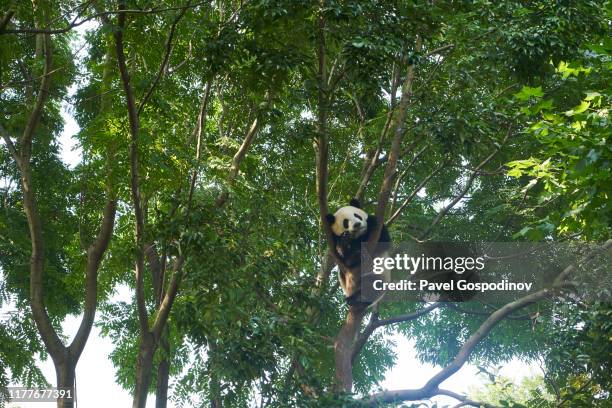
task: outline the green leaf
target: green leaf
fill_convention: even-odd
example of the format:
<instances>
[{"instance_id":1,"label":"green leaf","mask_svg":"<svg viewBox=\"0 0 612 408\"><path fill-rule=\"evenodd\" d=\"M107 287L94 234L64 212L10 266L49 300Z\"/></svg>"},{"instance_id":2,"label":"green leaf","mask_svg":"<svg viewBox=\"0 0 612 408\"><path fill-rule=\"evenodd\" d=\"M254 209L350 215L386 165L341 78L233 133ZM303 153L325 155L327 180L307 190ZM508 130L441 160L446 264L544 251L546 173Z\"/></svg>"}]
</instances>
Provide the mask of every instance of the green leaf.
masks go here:
<instances>
[{"instance_id":1,"label":"green leaf","mask_svg":"<svg viewBox=\"0 0 612 408\"><path fill-rule=\"evenodd\" d=\"M564 115L571 116L585 112L590 106L590 102L583 100L580 105L571 110L566 111Z\"/></svg>"},{"instance_id":2,"label":"green leaf","mask_svg":"<svg viewBox=\"0 0 612 408\"><path fill-rule=\"evenodd\" d=\"M586 101L590 101L594 99L595 98L603 96L598 92L587 92L586 95L585 99Z\"/></svg>"},{"instance_id":3,"label":"green leaf","mask_svg":"<svg viewBox=\"0 0 612 408\"><path fill-rule=\"evenodd\" d=\"M542 86L534 87L523 86L522 89L517 93L513 96L519 100L524 101L528 100L533 97L536 98L541 98L544 94L542 90Z\"/></svg>"}]
</instances>

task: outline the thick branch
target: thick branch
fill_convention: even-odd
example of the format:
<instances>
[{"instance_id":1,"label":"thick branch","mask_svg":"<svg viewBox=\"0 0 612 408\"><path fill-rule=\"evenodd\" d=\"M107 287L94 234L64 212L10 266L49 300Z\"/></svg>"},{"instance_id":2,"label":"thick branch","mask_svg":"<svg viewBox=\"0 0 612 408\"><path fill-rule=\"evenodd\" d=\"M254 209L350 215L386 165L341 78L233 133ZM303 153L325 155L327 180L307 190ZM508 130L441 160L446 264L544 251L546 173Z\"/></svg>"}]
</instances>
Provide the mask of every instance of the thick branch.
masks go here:
<instances>
[{"instance_id":1,"label":"thick branch","mask_svg":"<svg viewBox=\"0 0 612 408\"><path fill-rule=\"evenodd\" d=\"M123 37L126 16L124 12L118 13L118 28L114 33L116 49L116 55L121 79L126 97L126 104L130 128L131 141L129 150L130 168L130 181L132 201L135 215L136 257L135 271L136 277L136 292L139 322L142 334L149 331L148 318L145 301L143 276L144 272L144 245L143 241L144 233L144 219L141 204L141 197L139 183L138 155L139 131L139 121L133 91L131 85L124 52ZM120 0L119 5L120 11L125 9L125 3Z\"/></svg>"},{"instance_id":2,"label":"thick branch","mask_svg":"<svg viewBox=\"0 0 612 408\"><path fill-rule=\"evenodd\" d=\"M377 313L373 313L370 321L363 331L359 335L356 340L352 356L352 362L357 357L369 338L377 328L393 324L406 322L409 321L414 320L424 315L441 306L441 303L433 303L414 312L385 319L380 320Z\"/></svg>"},{"instance_id":3,"label":"thick branch","mask_svg":"<svg viewBox=\"0 0 612 408\"><path fill-rule=\"evenodd\" d=\"M399 158L401 150L401 145L403 140L405 123L407 115L408 107L412 97L412 90L415 74L415 67L412 63L408 68L406 78L402 87L402 95L398 106L398 110L394 125L394 135L388 161L385 170L382 184L378 198L378 203L376 211L376 217L380 220L384 220L385 216L385 211L390 195L394 179L397 169L397 162ZM380 221L369 239L369 244L370 250L378 241L384 223ZM417 36L415 48L417 52L420 50L422 42L420 36Z\"/></svg>"},{"instance_id":4,"label":"thick branch","mask_svg":"<svg viewBox=\"0 0 612 408\"><path fill-rule=\"evenodd\" d=\"M89 336L94 320L97 307L98 273L100 265L112 236L116 214L116 191L114 187L115 179L113 175L116 147L113 143L107 143L106 147L107 189L107 202L103 211L98 234L87 249L85 301L83 317L75 338L69 347L69 352L75 362L79 359ZM110 88L112 83L113 45L111 40L107 38L106 43L107 48L102 76L102 91ZM100 114L106 112L111 106L112 101L107 97L103 96L100 105ZM106 26L110 24L105 21Z\"/></svg>"},{"instance_id":5,"label":"thick branch","mask_svg":"<svg viewBox=\"0 0 612 408\"><path fill-rule=\"evenodd\" d=\"M179 288L183 273L183 269L182 267L185 259L183 255L179 255L175 261L172 278L170 284L162 302L161 303L155 320L153 324L152 331L155 341L158 341L167 322L168 317Z\"/></svg>"},{"instance_id":6,"label":"thick branch","mask_svg":"<svg viewBox=\"0 0 612 408\"><path fill-rule=\"evenodd\" d=\"M464 344L453 361L430 379L421 389L410 389L390 391L386 391L372 395L367 401L372 406L376 406L376 404L412 400L418 400L431 397L437 394L437 386L459 370L467 361L473 350L481 340L488 336L492 329L507 316L515 311L548 297L553 293L550 289L545 289L528 295L508 304L489 316L481 326L470 337Z\"/></svg>"},{"instance_id":7,"label":"thick branch","mask_svg":"<svg viewBox=\"0 0 612 408\"><path fill-rule=\"evenodd\" d=\"M550 289L544 289L518 299L506 305L490 315L485 321L470 337L464 344L452 362L428 381L424 388L434 388L459 370L467 361L472 352L480 341L489 335L493 328L504 319L515 311L548 297L553 293Z\"/></svg>"},{"instance_id":8,"label":"thick branch","mask_svg":"<svg viewBox=\"0 0 612 408\"><path fill-rule=\"evenodd\" d=\"M371 150L367 152L365 157L361 180L355 196L359 201L363 201L365 195L365 191L370 180L375 170L380 166L388 161L389 155L380 157L384 140L385 140L393 122L393 116L395 112L395 105L393 101L391 107L387 114L386 120L380 135L376 149L373 151ZM404 148L399 155L400 158L406 154L414 148L419 140L415 140ZM423 151L422 149L417 155L416 154L408 165L409 168ZM426 149L428 145L423 148Z\"/></svg>"},{"instance_id":9,"label":"thick branch","mask_svg":"<svg viewBox=\"0 0 612 408\"><path fill-rule=\"evenodd\" d=\"M44 242L40 217L37 208L35 194L33 187L30 165L30 155L33 136L40 122L44 105L47 99L50 82L49 72L52 64L52 51L50 37L43 34L42 38L44 63L43 74L33 110L30 115L21 138L21 150L18 154L20 164L23 199L23 205L28 224L32 250L30 264L30 304L35 322L45 345L54 360L62 359L65 348L52 325L44 304L43 272L44 268ZM10 137L2 135L11 150ZM13 145L11 154L17 154L16 150Z\"/></svg>"},{"instance_id":10,"label":"thick branch","mask_svg":"<svg viewBox=\"0 0 612 408\"><path fill-rule=\"evenodd\" d=\"M76 335L74 339L69 347L69 351L75 362L79 359L86 343L94 321L97 304L98 271L100 263L111 239L114 223L116 211L116 201L112 198L107 201L104 211L99 233L91 246L87 249L86 280L84 314Z\"/></svg>"},{"instance_id":11,"label":"thick branch","mask_svg":"<svg viewBox=\"0 0 612 408\"><path fill-rule=\"evenodd\" d=\"M149 268L151 272L153 288L155 296L156 305L159 307L160 302L161 303L163 287L163 270L159 255L154 242L145 245L145 257L147 261Z\"/></svg>"},{"instance_id":12,"label":"thick branch","mask_svg":"<svg viewBox=\"0 0 612 408\"><path fill-rule=\"evenodd\" d=\"M21 138L21 157L23 162L29 162L31 151L32 138L41 118L44 104L46 101L48 96L50 83L50 77L49 72L51 71L52 61L52 56L51 41L49 35L43 35L42 37L44 56L44 65L43 74L33 110L30 114L29 118Z\"/></svg>"},{"instance_id":13,"label":"thick branch","mask_svg":"<svg viewBox=\"0 0 612 408\"><path fill-rule=\"evenodd\" d=\"M328 200L328 150L329 146L327 130L328 110L328 102L326 62L325 19L321 10L317 19L317 52L318 70L317 79L318 89L316 138L314 142L316 165L316 190L319 206L320 224L325 234L328 245L331 254L338 266L342 269L342 264L339 260L333 246L333 235L331 229L326 220L327 213L329 215Z\"/></svg>"}]
</instances>

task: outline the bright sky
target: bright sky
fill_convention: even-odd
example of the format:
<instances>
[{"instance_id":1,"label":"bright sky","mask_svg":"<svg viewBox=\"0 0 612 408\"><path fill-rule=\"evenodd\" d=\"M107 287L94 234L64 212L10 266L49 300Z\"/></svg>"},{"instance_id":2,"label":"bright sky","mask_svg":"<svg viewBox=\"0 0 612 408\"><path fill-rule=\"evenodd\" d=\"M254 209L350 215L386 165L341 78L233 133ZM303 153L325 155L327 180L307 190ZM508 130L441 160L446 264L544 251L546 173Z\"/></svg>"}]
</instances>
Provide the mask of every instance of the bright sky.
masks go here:
<instances>
[{"instance_id":1,"label":"bright sky","mask_svg":"<svg viewBox=\"0 0 612 408\"><path fill-rule=\"evenodd\" d=\"M94 326L86 346L77 366L76 374L77 384L77 406L90 408L123 407L131 406L131 396L114 382L116 370L115 371L109 356L113 349L112 340L101 337L100 330ZM419 388L432 376L439 371L439 367L421 364L416 358L411 341L399 336L392 336L396 344L397 364L387 374L385 379L381 385L383 389ZM69 106L65 102L62 107L62 114L65 124L60 140L62 160L72 167L80 161L81 152L73 136L78 133L79 128L71 114ZM440 386L459 393L467 393L469 388L484 383L483 378L477 375L478 370L473 366L467 365ZM536 369L518 361L511 361L499 373L518 382L524 377L536 374ZM81 317L69 316L63 323L64 333L73 337L76 333ZM51 359L38 363L50 384L55 385L55 373ZM8 407L35 408L54 408L56 403L42 403L11 403ZM80 38L72 45L75 50L80 49L83 42L82 34L93 27L89 22L77 28ZM129 301L131 297L128 287L120 287L113 300ZM440 403L455 405L457 401L446 396L435 399ZM154 407L154 396L148 398L148 406ZM7 305L0 310L0 317L11 307ZM169 408L176 407L169 401Z\"/></svg>"}]
</instances>

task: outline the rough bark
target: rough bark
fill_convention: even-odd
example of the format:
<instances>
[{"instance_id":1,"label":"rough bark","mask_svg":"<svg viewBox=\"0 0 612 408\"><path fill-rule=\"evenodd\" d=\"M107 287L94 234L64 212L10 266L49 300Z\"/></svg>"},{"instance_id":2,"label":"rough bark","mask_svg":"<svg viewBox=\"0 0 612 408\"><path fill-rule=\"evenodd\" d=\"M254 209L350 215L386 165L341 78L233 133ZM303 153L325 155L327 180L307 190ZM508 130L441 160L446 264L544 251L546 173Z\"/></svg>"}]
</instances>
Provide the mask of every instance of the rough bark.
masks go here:
<instances>
[{"instance_id":1,"label":"rough bark","mask_svg":"<svg viewBox=\"0 0 612 408\"><path fill-rule=\"evenodd\" d=\"M331 229L326 221L326 217L329 212L328 205L328 139L327 128L329 95L327 85L326 51L325 34L324 1L321 0L319 13L316 24L318 72L317 85L318 83L317 110L317 134L314 144L316 164L316 189L319 207L320 224L325 233L326 240L331 254L342 272L343 266L333 250L333 238ZM344 327L339 332L334 343L335 355L335 374L336 382L335 391L346 391L352 389L352 365L350 360L352 344L357 333L365 312L363 308L352 306L349 310Z\"/></svg>"}]
</instances>

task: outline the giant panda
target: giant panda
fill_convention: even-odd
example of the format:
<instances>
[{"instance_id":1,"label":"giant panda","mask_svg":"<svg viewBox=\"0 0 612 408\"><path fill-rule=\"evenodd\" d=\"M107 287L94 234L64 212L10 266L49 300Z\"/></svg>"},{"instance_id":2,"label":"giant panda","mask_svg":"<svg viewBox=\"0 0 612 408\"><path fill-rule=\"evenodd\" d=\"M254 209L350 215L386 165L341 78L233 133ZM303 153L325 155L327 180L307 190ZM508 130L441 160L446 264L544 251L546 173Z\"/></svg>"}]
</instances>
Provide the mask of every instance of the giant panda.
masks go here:
<instances>
[{"instance_id":1,"label":"giant panda","mask_svg":"<svg viewBox=\"0 0 612 408\"><path fill-rule=\"evenodd\" d=\"M349 205L340 208L333 214L328 214L326 219L331 229L333 237L333 250L349 272L350 276L346 276L343 270L339 268L338 277L346 298L346 302L350 305L359 303L360 292L361 266L361 255L362 243L367 243L376 228L378 221L376 217L365 212L357 199L352 199ZM391 240L387 227L383 224L377 246L373 257L385 256L388 245L379 245L383 243L390 244ZM355 279L354 290L349 289L348 279Z\"/></svg>"}]
</instances>

